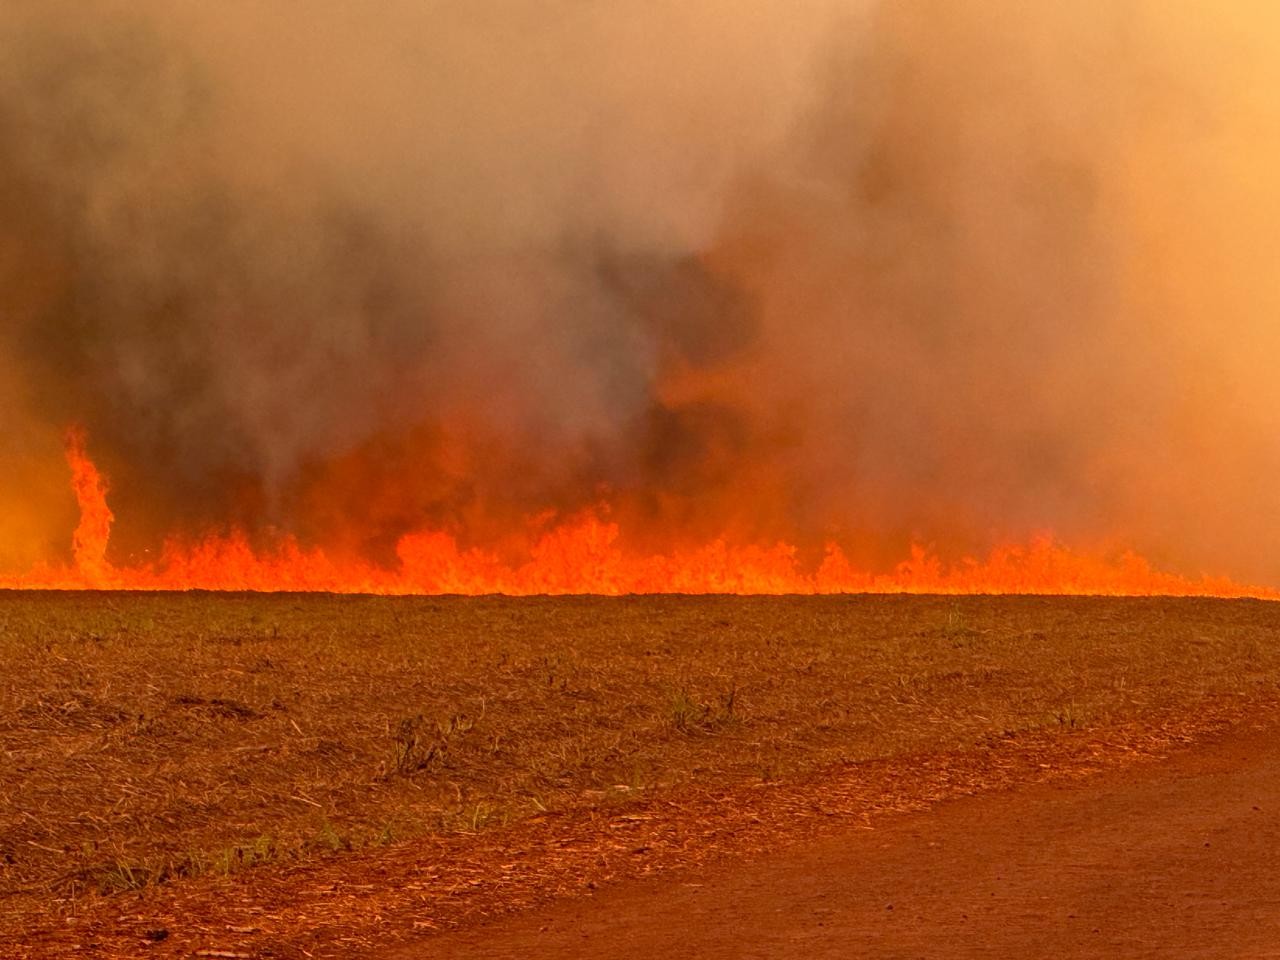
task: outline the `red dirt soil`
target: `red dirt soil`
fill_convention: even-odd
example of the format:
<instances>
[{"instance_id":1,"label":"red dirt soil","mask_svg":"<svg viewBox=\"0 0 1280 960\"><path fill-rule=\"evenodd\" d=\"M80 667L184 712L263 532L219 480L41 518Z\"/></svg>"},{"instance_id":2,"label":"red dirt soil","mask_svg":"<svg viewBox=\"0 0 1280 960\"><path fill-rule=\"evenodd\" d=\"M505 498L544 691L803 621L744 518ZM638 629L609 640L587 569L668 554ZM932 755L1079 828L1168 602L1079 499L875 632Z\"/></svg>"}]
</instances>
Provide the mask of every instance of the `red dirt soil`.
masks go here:
<instances>
[{"instance_id":1,"label":"red dirt soil","mask_svg":"<svg viewBox=\"0 0 1280 960\"><path fill-rule=\"evenodd\" d=\"M1238 958L1280 957L1280 874L1274 863L1280 844L1280 730L1273 728L1229 734L1156 763L1140 763L1084 780L1038 784L946 802L931 809L745 864L726 862L693 876L636 881L483 925L457 930L379 956L384 960L532 957L563 958L814 958L1123 957Z\"/></svg>"}]
</instances>

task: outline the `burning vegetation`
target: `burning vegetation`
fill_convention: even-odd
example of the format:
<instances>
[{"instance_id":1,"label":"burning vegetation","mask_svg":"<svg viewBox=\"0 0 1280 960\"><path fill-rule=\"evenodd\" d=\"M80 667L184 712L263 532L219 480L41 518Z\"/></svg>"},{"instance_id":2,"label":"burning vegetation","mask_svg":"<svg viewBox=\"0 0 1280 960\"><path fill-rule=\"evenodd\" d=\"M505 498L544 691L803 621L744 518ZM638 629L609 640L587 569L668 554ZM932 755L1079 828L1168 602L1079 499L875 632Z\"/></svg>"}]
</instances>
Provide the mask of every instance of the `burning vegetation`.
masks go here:
<instances>
[{"instance_id":1,"label":"burning vegetation","mask_svg":"<svg viewBox=\"0 0 1280 960\"><path fill-rule=\"evenodd\" d=\"M457 538L443 531L421 530L405 534L395 545L398 562L390 567L333 558L320 548L306 549L287 536L265 549L255 549L243 531L191 543L169 542L156 563L116 567L105 560L113 516L102 477L85 452L83 434L73 431L68 437L66 453L82 518L74 534L74 565L68 568L41 567L28 574L0 581L0 586L67 589L315 591L390 594L634 594L975 593L1280 597L1275 590L1241 586L1223 578L1195 580L1157 571L1132 552L1109 560L1077 554L1044 538L1025 547L998 547L983 561L970 559L948 567L920 546L886 575L856 569L836 543L828 543L817 569L805 570L794 545L734 546L721 539L699 548L665 554L641 554L620 541L620 527L591 511L568 521L542 521L519 561L505 560L500 552L460 547Z\"/></svg>"},{"instance_id":2,"label":"burning vegetation","mask_svg":"<svg viewBox=\"0 0 1280 960\"><path fill-rule=\"evenodd\" d=\"M1272 262L1280 205L1274 14L1268 6L1091 2L1055 6L854 0L615 4L386 2L375 16L326 0L306 11L112 0L15 0L0 18L0 422L0 580L5 586L502 593L796 592L894 591L1269 595L1278 583L1280 397L1274 372L1280 287Z\"/></svg>"}]
</instances>

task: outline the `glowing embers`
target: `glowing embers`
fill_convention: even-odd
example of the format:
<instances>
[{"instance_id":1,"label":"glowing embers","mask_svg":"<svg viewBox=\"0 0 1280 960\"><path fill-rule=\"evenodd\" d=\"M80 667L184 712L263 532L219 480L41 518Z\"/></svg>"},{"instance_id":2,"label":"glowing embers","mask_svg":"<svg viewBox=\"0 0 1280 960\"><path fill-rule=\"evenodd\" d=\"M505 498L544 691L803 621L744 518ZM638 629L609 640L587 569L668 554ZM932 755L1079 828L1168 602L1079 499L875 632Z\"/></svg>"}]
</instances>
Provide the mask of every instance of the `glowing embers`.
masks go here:
<instances>
[{"instance_id":1,"label":"glowing embers","mask_svg":"<svg viewBox=\"0 0 1280 960\"><path fill-rule=\"evenodd\" d=\"M653 554L628 549L620 526L590 512L555 524L535 538L517 560L495 550L461 546L452 534L424 529L400 537L393 565L338 558L284 536L268 549L256 549L243 533L207 537L195 543L168 542L155 564L113 567L105 557L113 516L106 500L107 485L86 452L83 432L68 432L66 455L81 516L73 537L73 567L42 566L20 576L0 577L0 587L42 589L86 589L306 591L400 594L590 594L675 593L794 594L875 592L1218 596L1280 598L1280 591L1236 584L1224 578L1190 578L1159 571L1133 552L1104 558L1075 552L1047 538L995 548L983 559L966 558L952 564L918 546L889 573L873 573L855 567L837 544L829 544L817 568L806 569L792 544L734 544L720 538L696 548Z\"/></svg>"}]
</instances>

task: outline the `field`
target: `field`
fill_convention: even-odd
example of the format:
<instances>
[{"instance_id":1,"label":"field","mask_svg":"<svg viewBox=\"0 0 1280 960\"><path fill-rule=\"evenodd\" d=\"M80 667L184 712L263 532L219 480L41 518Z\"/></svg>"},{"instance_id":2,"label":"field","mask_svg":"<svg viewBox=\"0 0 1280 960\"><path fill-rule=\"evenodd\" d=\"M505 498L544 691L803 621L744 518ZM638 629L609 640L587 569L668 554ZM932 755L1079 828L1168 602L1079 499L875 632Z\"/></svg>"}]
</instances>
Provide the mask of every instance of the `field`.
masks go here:
<instances>
[{"instance_id":1,"label":"field","mask_svg":"<svg viewBox=\"0 0 1280 960\"><path fill-rule=\"evenodd\" d=\"M7 956L305 956L340 956L641 872L690 870L711 856L749 855L839 824L866 823L940 798L1121 763L1271 709L1280 696L1280 606L1260 601L982 597L636 598L381 598L304 595L0 593L0 750L0 954Z\"/></svg>"}]
</instances>

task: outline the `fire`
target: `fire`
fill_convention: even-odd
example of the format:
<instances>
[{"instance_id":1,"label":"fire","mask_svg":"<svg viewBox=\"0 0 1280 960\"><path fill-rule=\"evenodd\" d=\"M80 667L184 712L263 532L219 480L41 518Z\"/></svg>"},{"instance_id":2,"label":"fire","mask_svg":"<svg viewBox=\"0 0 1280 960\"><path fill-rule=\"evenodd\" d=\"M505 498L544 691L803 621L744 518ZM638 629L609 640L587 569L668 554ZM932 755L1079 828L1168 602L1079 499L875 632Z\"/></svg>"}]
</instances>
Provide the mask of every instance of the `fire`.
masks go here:
<instances>
[{"instance_id":1,"label":"fire","mask_svg":"<svg viewBox=\"0 0 1280 960\"><path fill-rule=\"evenodd\" d=\"M1161 571L1133 552L1107 557L1074 551L1047 537L994 549L983 559L966 558L952 564L919 545L889 572L877 573L855 567L838 544L829 543L817 568L806 569L795 546L786 543L736 544L723 537L696 548L655 554L629 549L621 526L593 510L551 526L515 561L494 551L462 546L451 533L423 529L400 537L392 566L336 557L283 535L270 549L255 548L243 532L211 536L194 543L168 542L155 562L116 566L106 558L113 514L106 501L107 483L86 452L84 433L74 429L67 435L66 456L81 517L73 537L72 566L45 565L16 576L0 577L0 587L15 589L67 589L280 591L393 594L534 595L903 593L1254 597L1280 600L1280 590L1236 584L1227 578L1192 578Z\"/></svg>"},{"instance_id":2,"label":"fire","mask_svg":"<svg viewBox=\"0 0 1280 960\"><path fill-rule=\"evenodd\" d=\"M109 569L106 559L106 550L114 516L106 501L106 485L97 467L88 456L85 449L85 436L82 430L74 428L68 432L66 443L66 456L72 475L72 485L80 512L80 521L73 535L73 554L77 570L92 582L108 576Z\"/></svg>"}]
</instances>

